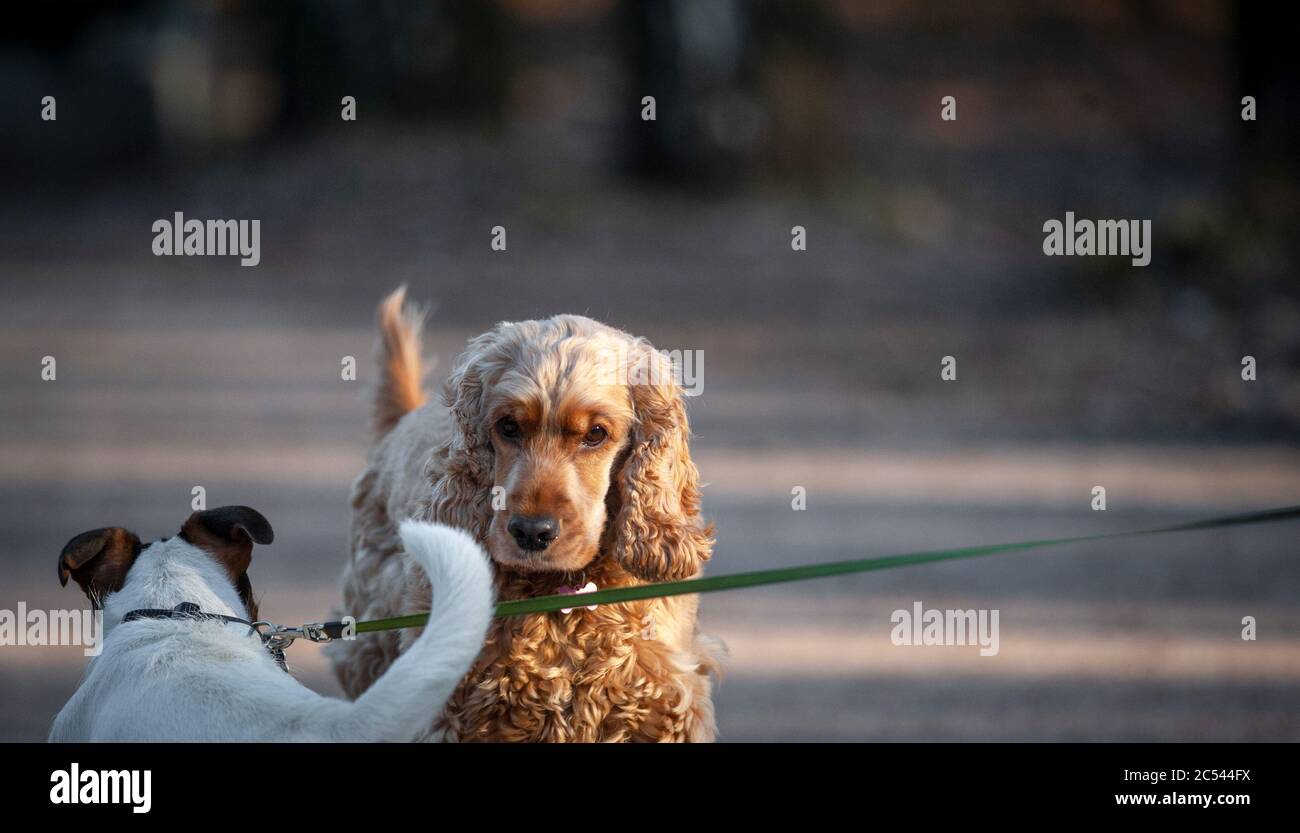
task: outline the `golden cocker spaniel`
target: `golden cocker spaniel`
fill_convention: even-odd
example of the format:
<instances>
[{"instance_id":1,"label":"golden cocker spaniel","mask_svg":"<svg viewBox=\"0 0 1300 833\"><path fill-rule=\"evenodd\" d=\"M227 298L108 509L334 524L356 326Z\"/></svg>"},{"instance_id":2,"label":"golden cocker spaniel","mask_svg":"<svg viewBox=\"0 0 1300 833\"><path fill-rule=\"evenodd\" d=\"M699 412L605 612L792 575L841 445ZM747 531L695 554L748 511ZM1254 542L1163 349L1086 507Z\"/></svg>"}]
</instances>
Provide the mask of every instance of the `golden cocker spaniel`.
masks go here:
<instances>
[{"instance_id":1,"label":"golden cocker spaniel","mask_svg":"<svg viewBox=\"0 0 1300 833\"><path fill-rule=\"evenodd\" d=\"M501 325L471 340L445 384L443 406L423 403L419 315L406 308L401 288L380 305L381 375L375 406L377 442L353 491L352 555L344 576L344 612L366 620L428 609L430 588L402 552L396 526L407 517L439 521L468 530L492 555L500 599L516 599L565 592L593 584L600 589L696 576L711 555L712 527L701 520L697 469L689 454L687 410L670 361L644 341L576 314ZM578 596L572 611L494 619L480 657L440 715L432 715L429 736L471 741L710 741L716 733L709 677L720 668L722 644L697 632L697 596L684 596L583 608ZM409 629L336 642L330 648L336 674L351 697L362 693L417 635Z\"/></svg>"}]
</instances>

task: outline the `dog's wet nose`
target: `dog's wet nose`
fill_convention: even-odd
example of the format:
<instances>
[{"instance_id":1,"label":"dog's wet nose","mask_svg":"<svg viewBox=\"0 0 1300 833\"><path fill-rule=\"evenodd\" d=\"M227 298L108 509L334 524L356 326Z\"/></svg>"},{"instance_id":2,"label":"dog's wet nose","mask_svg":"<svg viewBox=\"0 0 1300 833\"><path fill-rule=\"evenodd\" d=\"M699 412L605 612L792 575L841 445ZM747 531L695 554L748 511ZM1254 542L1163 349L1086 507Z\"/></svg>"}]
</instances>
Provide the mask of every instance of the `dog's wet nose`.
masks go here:
<instances>
[{"instance_id":1,"label":"dog's wet nose","mask_svg":"<svg viewBox=\"0 0 1300 833\"><path fill-rule=\"evenodd\" d=\"M558 524L554 519L546 517L528 517L516 516L510 520L507 527L508 531L522 549L534 551L545 550L556 538L558 534Z\"/></svg>"}]
</instances>

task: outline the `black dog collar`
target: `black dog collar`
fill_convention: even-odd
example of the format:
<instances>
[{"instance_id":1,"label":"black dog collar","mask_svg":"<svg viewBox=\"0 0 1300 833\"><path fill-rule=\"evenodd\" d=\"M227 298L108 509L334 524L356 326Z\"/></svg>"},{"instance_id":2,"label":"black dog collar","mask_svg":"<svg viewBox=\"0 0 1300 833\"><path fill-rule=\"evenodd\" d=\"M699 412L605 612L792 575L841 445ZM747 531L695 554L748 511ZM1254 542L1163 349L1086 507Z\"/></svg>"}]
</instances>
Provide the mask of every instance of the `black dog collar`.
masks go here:
<instances>
[{"instance_id":1,"label":"black dog collar","mask_svg":"<svg viewBox=\"0 0 1300 833\"><path fill-rule=\"evenodd\" d=\"M248 626L250 635L256 634L281 669L287 672L287 663L282 645L270 639L257 627L268 623L256 623L236 617L201 611L196 603L184 602L171 609L138 609L128 612L123 618L123 623L144 619L180 619L220 621Z\"/></svg>"}]
</instances>

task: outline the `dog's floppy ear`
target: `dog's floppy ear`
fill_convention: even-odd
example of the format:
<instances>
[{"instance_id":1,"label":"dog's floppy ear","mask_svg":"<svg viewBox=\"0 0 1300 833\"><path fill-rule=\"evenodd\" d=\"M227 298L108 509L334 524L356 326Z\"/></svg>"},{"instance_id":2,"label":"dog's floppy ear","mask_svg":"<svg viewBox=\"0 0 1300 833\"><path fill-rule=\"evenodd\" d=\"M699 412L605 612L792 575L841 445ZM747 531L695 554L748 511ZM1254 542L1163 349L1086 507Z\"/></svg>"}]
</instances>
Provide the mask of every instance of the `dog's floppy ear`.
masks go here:
<instances>
[{"instance_id":1,"label":"dog's floppy ear","mask_svg":"<svg viewBox=\"0 0 1300 833\"><path fill-rule=\"evenodd\" d=\"M608 504L611 511L611 550L626 570L647 581L679 580L694 576L711 556L713 527L700 518L699 475L688 448L689 427L682 391L675 380L670 361L638 338L630 354L631 366L627 368L630 395L637 420L629 448L614 473Z\"/></svg>"},{"instance_id":2,"label":"dog's floppy ear","mask_svg":"<svg viewBox=\"0 0 1300 833\"><path fill-rule=\"evenodd\" d=\"M228 571L233 581L238 582L251 564L253 544L269 545L273 542L274 534L270 524L258 511L246 506L227 506L214 509L194 512L184 524L179 534L182 538L212 554Z\"/></svg>"},{"instance_id":3,"label":"dog's floppy ear","mask_svg":"<svg viewBox=\"0 0 1300 833\"><path fill-rule=\"evenodd\" d=\"M479 542L485 538L492 516L490 498L495 462L487 423L484 417L484 398L490 383L486 380L499 372L510 360L506 342L517 338L516 325L504 322L493 329L470 340L444 385L443 400L456 424L456 431L434 452L444 458L443 475L434 483L431 501L432 518L441 522L468 530Z\"/></svg>"},{"instance_id":4,"label":"dog's floppy ear","mask_svg":"<svg viewBox=\"0 0 1300 833\"><path fill-rule=\"evenodd\" d=\"M74 579L97 608L104 596L121 589L128 573L142 547L141 540L133 533L118 526L88 531L75 536L65 546L59 556L58 569L60 584L65 587L70 576Z\"/></svg>"}]
</instances>

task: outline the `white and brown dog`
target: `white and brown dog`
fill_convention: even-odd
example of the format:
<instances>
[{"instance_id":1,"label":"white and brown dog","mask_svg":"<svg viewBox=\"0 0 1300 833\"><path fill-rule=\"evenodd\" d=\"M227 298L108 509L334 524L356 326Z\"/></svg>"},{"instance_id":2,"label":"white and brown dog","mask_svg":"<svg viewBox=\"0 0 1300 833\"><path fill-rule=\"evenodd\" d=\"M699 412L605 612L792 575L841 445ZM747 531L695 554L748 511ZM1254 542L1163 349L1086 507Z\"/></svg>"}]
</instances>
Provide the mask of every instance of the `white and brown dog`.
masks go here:
<instances>
[{"instance_id":1,"label":"white and brown dog","mask_svg":"<svg viewBox=\"0 0 1300 833\"><path fill-rule=\"evenodd\" d=\"M433 585L432 614L420 638L355 703L324 697L306 688L283 670L246 622L258 617L247 574L254 543L270 544L274 533L264 517L248 507L234 506L193 513L178 535L144 546L135 534L121 528L97 529L72 538L59 557L60 581L73 578L97 607L103 605L105 638L102 654L92 659L82 684L54 720L50 741L407 741L427 732L431 708L439 710L478 654L491 616L494 597L486 554L467 534L442 525L412 522L401 525L402 543ZM187 602L198 606L201 616L127 617L134 610L166 611Z\"/></svg>"}]
</instances>

